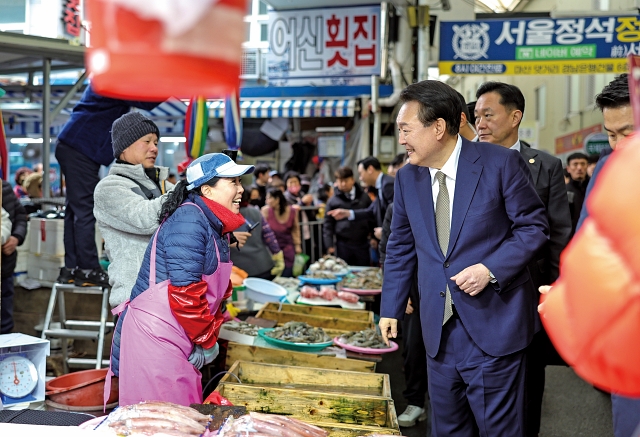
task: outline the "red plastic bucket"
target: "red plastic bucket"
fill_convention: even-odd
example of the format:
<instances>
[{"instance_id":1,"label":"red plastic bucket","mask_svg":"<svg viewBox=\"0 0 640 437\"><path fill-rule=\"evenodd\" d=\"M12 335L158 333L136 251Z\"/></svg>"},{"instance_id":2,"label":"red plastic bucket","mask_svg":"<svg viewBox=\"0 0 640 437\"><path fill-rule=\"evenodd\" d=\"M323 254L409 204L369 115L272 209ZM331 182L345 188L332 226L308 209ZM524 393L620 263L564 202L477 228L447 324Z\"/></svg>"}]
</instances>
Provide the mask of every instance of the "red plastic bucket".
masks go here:
<instances>
[{"instance_id":1,"label":"red plastic bucket","mask_svg":"<svg viewBox=\"0 0 640 437\"><path fill-rule=\"evenodd\" d=\"M101 406L103 402L103 395L106 376L108 369L94 369L70 373L53 379L49 381L45 384L46 396L52 401L56 403L70 406L89 407ZM118 378L114 376L111 381L111 394L107 402L109 404L117 401L119 393Z\"/></svg>"},{"instance_id":2,"label":"red plastic bucket","mask_svg":"<svg viewBox=\"0 0 640 437\"><path fill-rule=\"evenodd\" d=\"M245 30L244 16L247 0L217 0L192 28L181 35L169 36L160 21L140 18L134 11L122 7L107 0L87 0L87 11L91 24L90 43L85 60L86 65L92 76L92 86L100 94L117 98L141 100L160 101L172 96L187 98L196 95L212 98L222 98L239 87L240 67Z\"/></svg>"}]
</instances>

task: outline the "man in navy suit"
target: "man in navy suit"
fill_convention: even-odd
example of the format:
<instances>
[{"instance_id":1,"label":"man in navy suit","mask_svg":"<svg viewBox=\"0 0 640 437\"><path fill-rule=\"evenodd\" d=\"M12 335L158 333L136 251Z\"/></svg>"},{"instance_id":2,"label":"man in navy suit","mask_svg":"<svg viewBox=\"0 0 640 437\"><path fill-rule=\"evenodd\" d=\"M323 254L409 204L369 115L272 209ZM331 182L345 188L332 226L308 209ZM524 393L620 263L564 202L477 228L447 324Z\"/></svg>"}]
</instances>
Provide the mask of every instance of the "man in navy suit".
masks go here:
<instances>
[{"instance_id":1,"label":"man in navy suit","mask_svg":"<svg viewBox=\"0 0 640 437\"><path fill-rule=\"evenodd\" d=\"M397 118L400 142L408 153L410 164L399 170L395 180L394 212L385 265L380 326L385 341L397 335L397 321L403 317L412 275L406 274L418 268L419 307L427 358L433 436L524 436L524 350L541 326L536 310L537 296L527 266L548 240L548 225L544 207L531 183L529 169L518 152L487 143L472 143L458 136L462 107L455 90L442 82L427 80L407 87L401 94L402 107Z\"/></svg>"}]
</instances>

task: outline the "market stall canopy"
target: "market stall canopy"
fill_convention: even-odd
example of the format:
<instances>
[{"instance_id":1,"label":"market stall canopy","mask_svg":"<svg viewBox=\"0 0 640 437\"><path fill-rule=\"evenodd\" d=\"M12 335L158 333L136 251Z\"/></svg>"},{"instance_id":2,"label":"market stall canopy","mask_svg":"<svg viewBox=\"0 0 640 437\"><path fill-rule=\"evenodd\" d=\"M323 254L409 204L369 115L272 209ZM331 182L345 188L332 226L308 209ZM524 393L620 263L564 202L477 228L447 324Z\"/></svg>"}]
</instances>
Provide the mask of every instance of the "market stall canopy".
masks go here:
<instances>
[{"instance_id":1,"label":"market stall canopy","mask_svg":"<svg viewBox=\"0 0 640 437\"><path fill-rule=\"evenodd\" d=\"M298 118L321 117L352 117L356 109L356 99L334 99L329 98L325 99L241 99L240 108L242 118ZM209 106L211 118L221 118L224 113L224 100L213 100Z\"/></svg>"}]
</instances>

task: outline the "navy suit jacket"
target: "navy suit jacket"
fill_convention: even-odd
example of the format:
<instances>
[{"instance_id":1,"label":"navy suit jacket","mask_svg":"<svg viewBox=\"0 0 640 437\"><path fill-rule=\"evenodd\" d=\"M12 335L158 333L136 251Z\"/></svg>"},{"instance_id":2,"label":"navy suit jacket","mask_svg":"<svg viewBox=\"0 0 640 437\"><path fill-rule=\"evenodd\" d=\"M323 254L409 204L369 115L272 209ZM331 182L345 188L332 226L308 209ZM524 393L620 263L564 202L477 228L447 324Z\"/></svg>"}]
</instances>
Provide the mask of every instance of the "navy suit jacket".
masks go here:
<instances>
[{"instance_id":1,"label":"navy suit jacket","mask_svg":"<svg viewBox=\"0 0 640 437\"><path fill-rule=\"evenodd\" d=\"M396 176L392 226L387 248L380 316L397 319L403 318L415 266L418 265L418 284L420 299L420 315L427 354L433 358L437 354L441 339L445 289L448 284L457 311L472 340L486 353L493 356L504 356L524 349L541 326L537 312L537 293L526 266L548 241L548 224L544 207L531 182L529 170L519 152L488 143L474 143L463 139L457 171L449 245L446 256L441 253L437 237L429 168L409 165L399 170ZM496 276L497 284L490 284L476 296L465 294L450 278L464 269L481 262Z\"/></svg>"}]
</instances>

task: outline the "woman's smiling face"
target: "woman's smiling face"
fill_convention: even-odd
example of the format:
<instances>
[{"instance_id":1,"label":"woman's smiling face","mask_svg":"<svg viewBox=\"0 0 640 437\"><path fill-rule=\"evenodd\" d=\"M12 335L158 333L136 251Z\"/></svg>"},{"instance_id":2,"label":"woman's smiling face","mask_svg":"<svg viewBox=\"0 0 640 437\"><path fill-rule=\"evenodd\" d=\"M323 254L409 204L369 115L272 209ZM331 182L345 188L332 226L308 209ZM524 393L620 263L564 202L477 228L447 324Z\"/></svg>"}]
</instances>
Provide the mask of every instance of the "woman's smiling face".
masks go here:
<instances>
[{"instance_id":1,"label":"woman's smiling face","mask_svg":"<svg viewBox=\"0 0 640 437\"><path fill-rule=\"evenodd\" d=\"M234 213L239 213L240 209L240 202L244 189L239 176L234 178L221 178L214 187L203 185L201 189L203 196L226 207L228 209Z\"/></svg>"}]
</instances>

